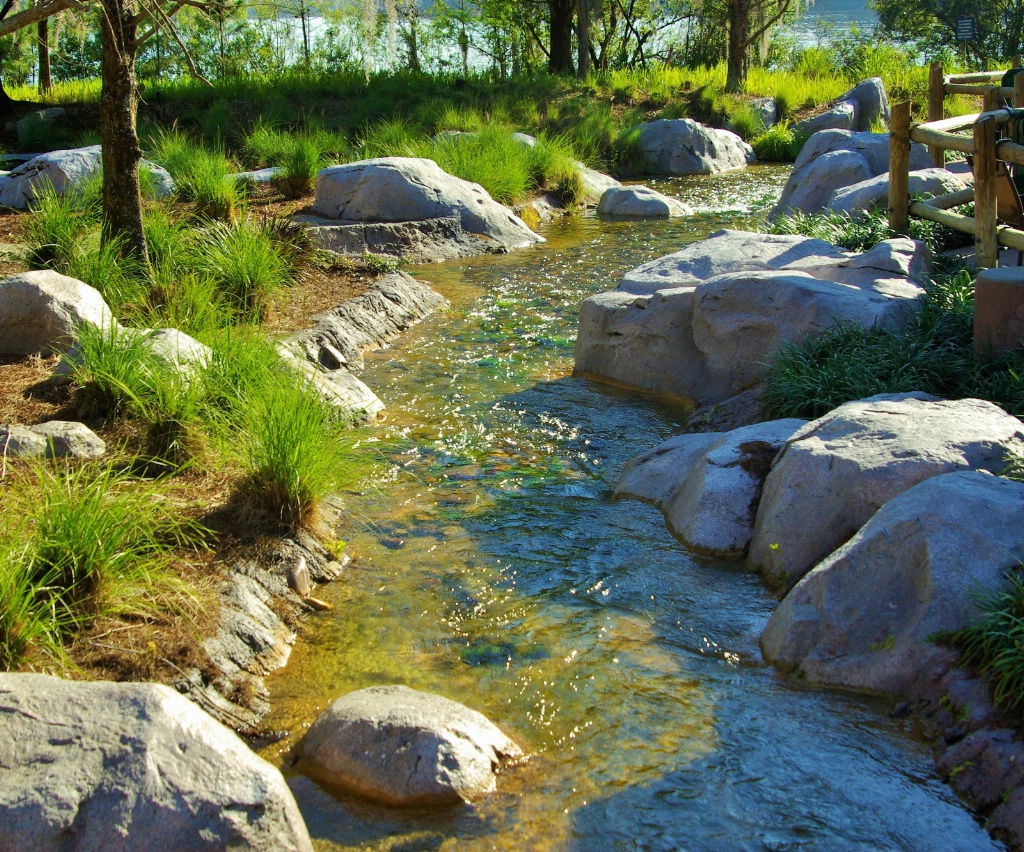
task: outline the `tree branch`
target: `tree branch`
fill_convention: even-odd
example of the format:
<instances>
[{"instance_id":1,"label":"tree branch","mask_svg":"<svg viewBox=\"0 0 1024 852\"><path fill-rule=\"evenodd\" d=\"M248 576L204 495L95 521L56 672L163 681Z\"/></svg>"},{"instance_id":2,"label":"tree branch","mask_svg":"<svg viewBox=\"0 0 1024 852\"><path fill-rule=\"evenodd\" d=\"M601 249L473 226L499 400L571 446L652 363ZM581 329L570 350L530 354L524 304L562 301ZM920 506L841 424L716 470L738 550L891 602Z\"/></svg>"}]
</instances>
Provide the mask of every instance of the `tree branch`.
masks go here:
<instances>
[{"instance_id":1,"label":"tree branch","mask_svg":"<svg viewBox=\"0 0 1024 852\"><path fill-rule=\"evenodd\" d=\"M8 35L17 31L40 20L53 16L69 8L85 9L84 5L74 0L49 0L47 2L31 7L8 18L0 19L0 36Z\"/></svg>"}]
</instances>

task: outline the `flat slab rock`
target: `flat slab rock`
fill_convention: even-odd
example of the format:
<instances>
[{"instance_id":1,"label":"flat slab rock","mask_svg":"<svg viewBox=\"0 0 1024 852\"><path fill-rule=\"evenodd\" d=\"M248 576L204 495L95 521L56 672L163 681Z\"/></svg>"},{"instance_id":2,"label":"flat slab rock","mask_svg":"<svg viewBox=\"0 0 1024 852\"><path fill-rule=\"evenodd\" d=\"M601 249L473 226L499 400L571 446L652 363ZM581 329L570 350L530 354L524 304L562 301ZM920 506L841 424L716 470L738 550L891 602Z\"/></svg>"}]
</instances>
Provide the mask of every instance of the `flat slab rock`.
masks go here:
<instances>
[{"instance_id":1,"label":"flat slab rock","mask_svg":"<svg viewBox=\"0 0 1024 852\"><path fill-rule=\"evenodd\" d=\"M669 531L686 545L697 552L729 558L741 558L748 547L763 483L774 458L785 443L807 421L788 419L755 424L724 433L704 433L680 435L629 461L614 491L616 498L631 497L651 503L663 511Z\"/></svg>"},{"instance_id":2,"label":"flat slab rock","mask_svg":"<svg viewBox=\"0 0 1024 852\"><path fill-rule=\"evenodd\" d=\"M494 790L496 774L505 763L522 758L522 750L482 714L441 696L398 686L381 686L357 690L338 699L314 723L298 746L299 770L322 783L391 805L449 805L469 801Z\"/></svg>"},{"instance_id":3,"label":"flat slab rock","mask_svg":"<svg viewBox=\"0 0 1024 852\"><path fill-rule=\"evenodd\" d=\"M922 244L905 238L883 241L862 254L846 252L823 241L799 236L758 234L724 229L681 251L649 262L627 273L616 290L589 297L580 308L574 374L690 400L698 405L726 400L755 385L764 376L767 362L782 342L802 340L842 321L886 328L896 328L910 311L916 311L922 288L918 282L929 267L928 252Z\"/></svg>"},{"instance_id":4,"label":"flat slab rock","mask_svg":"<svg viewBox=\"0 0 1024 852\"><path fill-rule=\"evenodd\" d=\"M106 448L105 442L84 424L72 421L50 421L45 423L29 426L14 424L0 427L0 456L24 458L98 458L104 455Z\"/></svg>"},{"instance_id":5,"label":"flat slab rock","mask_svg":"<svg viewBox=\"0 0 1024 852\"><path fill-rule=\"evenodd\" d=\"M974 399L945 401L923 394L883 395L845 404L794 433L776 460L765 484L748 557L770 585L789 590L816 564L854 536L887 502L923 480L958 470L972 469L999 473L1005 466L1008 453L1024 454L1024 424L991 403Z\"/></svg>"},{"instance_id":6,"label":"flat slab rock","mask_svg":"<svg viewBox=\"0 0 1024 852\"><path fill-rule=\"evenodd\" d=\"M0 674L0 716L4 734L0 741L0 849L57 852L70 849L97 850L121 849L192 852L232 849L312 851L312 844L296 803L279 770L255 755L237 736L178 693L163 685L68 681L38 674Z\"/></svg>"},{"instance_id":7,"label":"flat slab rock","mask_svg":"<svg viewBox=\"0 0 1024 852\"><path fill-rule=\"evenodd\" d=\"M643 185L629 185L631 186L609 188L602 194L597 209L599 215L624 218L668 218L692 215L694 210L677 199L672 198Z\"/></svg>"},{"instance_id":8,"label":"flat slab rock","mask_svg":"<svg viewBox=\"0 0 1024 852\"><path fill-rule=\"evenodd\" d=\"M481 236L506 249L518 248L542 242L543 238L533 232L512 211L495 201L481 186L446 173L432 160L419 158L385 157L325 168L316 177L313 213L337 220L339 224L404 222L457 217L464 232Z\"/></svg>"},{"instance_id":9,"label":"flat slab rock","mask_svg":"<svg viewBox=\"0 0 1024 852\"><path fill-rule=\"evenodd\" d=\"M949 651L932 643L938 633L958 630L982 617L977 598L1005 588L1008 572L1024 560L1024 484L976 471L962 471L929 477L888 500L852 538L803 577L776 608L761 637L764 659L784 671L795 671L809 682L903 696L943 676L950 663ZM850 487L872 491L871 486L853 481ZM839 464L838 476L849 471L848 465ZM816 527L814 519L803 517L803 523ZM924 443L922 455L931 449Z\"/></svg>"}]
</instances>

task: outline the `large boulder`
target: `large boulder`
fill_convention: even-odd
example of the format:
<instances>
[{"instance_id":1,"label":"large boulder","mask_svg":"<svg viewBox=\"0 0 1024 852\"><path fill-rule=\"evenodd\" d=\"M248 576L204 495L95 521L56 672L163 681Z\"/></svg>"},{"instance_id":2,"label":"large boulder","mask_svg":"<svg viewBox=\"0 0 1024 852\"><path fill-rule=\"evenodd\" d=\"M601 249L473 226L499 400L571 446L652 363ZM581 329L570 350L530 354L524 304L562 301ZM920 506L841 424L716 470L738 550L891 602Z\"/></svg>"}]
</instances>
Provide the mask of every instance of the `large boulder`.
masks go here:
<instances>
[{"instance_id":1,"label":"large boulder","mask_svg":"<svg viewBox=\"0 0 1024 852\"><path fill-rule=\"evenodd\" d=\"M824 112L796 123L792 128L795 133L810 135L829 129L854 130L857 121L856 108L853 103L841 101Z\"/></svg>"},{"instance_id":2,"label":"large boulder","mask_svg":"<svg viewBox=\"0 0 1024 852\"><path fill-rule=\"evenodd\" d=\"M825 205L825 209L857 217L861 214L888 209L889 173L884 174L844 187L836 189ZM910 172L909 177L909 192L911 196L931 197L955 192L964 189L967 185L959 176L945 169L931 168Z\"/></svg>"},{"instance_id":3,"label":"large boulder","mask_svg":"<svg viewBox=\"0 0 1024 852\"><path fill-rule=\"evenodd\" d=\"M154 684L67 681L39 674L0 674L0 711L4 735L0 740L0 848L3 852L124 849L192 852L229 849L312 851L310 838L290 791L279 770L255 755L237 736L171 688Z\"/></svg>"},{"instance_id":4,"label":"large boulder","mask_svg":"<svg viewBox=\"0 0 1024 852\"><path fill-rule=\"evenodd\" d=\"M889 103L883 80L879 77L871 77L862 81L839 98L839 102L852 103L856 109L856 120L852 129L855 131L868 132L872 130L873 126L880 124L888 124L890 117Z\"/></svg>"},{"instance_id":5,"label":"large boulder","mask_svg":"<svg viewBox=\"0 0 1024 852\"><path fill-rule=\"evenodd\" d=\"M667 218L692 215L694 211L688 205L648 187L639 185L609 188L602 194L597 209L598 214L612 217L631 218Z\"/></svg>"},{"instance_id":6,"label":"large boulder","mask_svg":"<svg viewBox=\"0 0 1024 852\"><path fill-rule=\"evenodd\" d=\"M63 352L72 346L77 338L79 329L85 323L104 329L114 327L117 323L102 295L94 288L76 279L48 270L38 270L18 274L0 281L0 353L14 355Z\"/></svg>"},{"instance_id":7,"label":"large boulder","mask_svg":"<svg viewBox=\"0 0 1024 852\"><path fill-rule=\"evenodd\" d=\"M792 172L770 216L775 217L781 214L822 212L837 191L888 172L889 154L889 135L842 130L824 130L811 136L795 161ZM929 169L932 165L926 147L918 143L911 143L910 170Z\"/></svg>"},{"instance_id":8,"label":"large boulder","mask_svg":"<svg viewBox=\"0 0 1024 852\"><path fill-rule=\"evenodd\" d=\"M640 125L630 132L637 132L637 141L643 161L642 173L656 175L707 175L744 167L755 159L753 149L738 136L730 131L706 127L690 119L661 119Z\"/></svg>"},{"instance_id":9,"label":"large boulder","mask_svg":"<svg viewBox=\"0 0 1024 852\"><path fill-rule=\"evenodd\" d=\"M750 548L750 559L770 584L788 590L818 562L849 539L888 501L925 479L961 469L986 470L997 474L1005 466L1008 453L1024 453L1024 424L989 402L973 399L946 401L916 393L880 396L845 404L802 428L787 443L766 480Z\"/></svg>"},{"instance_id":10,"label":"large boulder","mask_svg":"<svg viewBox=\"0 0 1024 852\"><path fill-rule=\"evenodd\" d=\"M590 204L597 204L605 192L610 189L623 186L620 182L611 176L590 168L581 162L575 160L574 164L579 173L583 187L585 200Z\"/></svg>"},{"instance_id":11,"label":"large boulder","mask_svg":"<svg viewBox=\"0 0 1024 852\"><path fill-rule=\"evenodd\" d=\"M102 166L102 146L96 145L82 148L52 151L35 157L4 175L0 175L0 206L24 210L37 200L45 189L51 186L57 194L81 190L86 183L100 173ZM143 160L141 164L142 180L153 196L159 198L169 196L174 191L174 183L167 171L158 165Z\"/></svg>"},{"instance_id":12,"label":"large boulder","mask_svg":"<svg viewBox=\"0 0 1024 852\"><path fill-rule=\"evenodd\" d=\"M785 443L806 421L789 419L756 424L724 433L685 434L670 440L628 462L614 492L616 497L632 497L652 503L663 511L669 530L687 546L698 552L732 558L743 556L749 543L762 486L773 459Z\"/></svg>"},{"instance_id":13,"label":"large boulder","mask_svg":"<svg viewBox=\"0 0 1024 852\"><path fill-rule=\"evenodd\" d=\"M627 273L617 290L587 298L581 307L576 348L575 374L691 400L698 404L723 401L761 380L768 360L782 341L799 341L841 321L892 328L902 321L906 311L915 309L922 290L918 282L928 268L928 255L922 244L903 238L886 241L861 254L845 252L823 241L797 236L721 231L674 254L652 261Z\"/></svg>"},{"instance_id":14,"label":"large boulder","mask_svg":"<svg viewBox=\"0 0 1024 852\"><path fill-rule=\"evenodd\" d=\"M964 471L937 476L919 483L885 503L850 541L823 560L795 586L774 612L763 633L760 644L766 660L785 671L796 671L810 682L897 694L942 677L949 663L949 652L934 645L935 635L965 627L979 618L978 596L998 591L1005 585L1007 571L1019 566L1024 556L1024 485L980 472Z\"/></svg>"},{"instance_id":15,"label":"large boulder","mask_svg":"<svg viewBox=\"0 0 1024 852\"><path fill-rule=\"evenodd\" d=\"M357 690L338 699L315 721L298 746L300 770L326 785L335 786L390 805L447 805L470 801L495 789L495 775L506 762L523 757L520 748L482 714L441 696L398 686L382 686Z\"/></svg>"},{"instance_id":16,"label":"large boulder","mask_svg":"<svg viewBox=\"0 0 1024 852\"><path fill-rule=\"evenodd\" d=\"M14 424L0 427L0 455L24 458L99 458L106 452L106 443L83 423L70 421L49 421L38 425L28 426Z\"/></svg>"},{"instance_id":17,"label":"large boulder","mask_svg":"<svg viewBox=\"0 0 1024 852\"><path fill-rule=\"evenodd\" d=\"M458 216L462 228L467 232L484 236L499 246L512 249L544 241L507 208L492 199L482 187L446 173L432 159L385 157L325 168L316 176L314 212L346 223L369 222L407 222Z\"/></svg>"}]
</instances>

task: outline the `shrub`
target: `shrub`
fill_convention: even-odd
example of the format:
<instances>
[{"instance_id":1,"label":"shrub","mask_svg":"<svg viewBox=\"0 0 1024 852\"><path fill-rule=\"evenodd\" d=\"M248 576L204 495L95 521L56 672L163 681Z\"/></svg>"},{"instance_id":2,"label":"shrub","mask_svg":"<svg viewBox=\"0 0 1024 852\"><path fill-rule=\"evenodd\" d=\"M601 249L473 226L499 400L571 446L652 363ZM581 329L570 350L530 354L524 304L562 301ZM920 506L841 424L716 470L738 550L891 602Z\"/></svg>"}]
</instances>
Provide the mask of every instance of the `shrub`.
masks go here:
<instances>
[{"instance_id":1,"label":"shrub","mask_svg":"<svg viewBox=\"0 0 1024 852\"><path fill-rule=\"evenodd\" d=\"M753 110L749 104L741 104L730 113L728 124L730 129L744 140L749 141L762 135L765 131L764 123L760 116Z\"/></svg>"},{"instance_id":2,"label":"shrub","mask_svg":"<svg viewBox=\"0 0 1024 852\"><path fill-rule=\"evenodd\" d=\"M178 196L194 202L197 215L214 220L232 220L240 203L239 191L234 181L228 178L236 169L221 149L209 151L194 143L188 135L177 130L159 132L151 141L153 159L165 167L175 180Z\"/></svg>"},{"instance_id":3,"label":"shrub","mask_svg":"<svg viewBox=\"0 0 1024 852\"><path fill-rule=\"evenodd\" d=\"M326 163L326 157L316 137L306 134L298 134L287 139L280 162L283 174L274 182L285 197L291 199L303 197L312 193L314 181L318 172Z\"/></svg>"},{"instance_id":4,"label":"shrub","mask_svg":"<svg viewBox=\"0 0 1024 852\"><path fill-rule=\"evenodd\" d=\"M863 214L855 218L846 213L828 211L818 214L795 213L776 217L768 226L768 233L785 234L798 234L824 240L851 251L864 251L882 241L900 236L889 228L887 216L882 212ZM933 252L937 253L958 243L959 239L954 232L930 222L912 217L910 221L909 236L927 243Z\"/></svg>"},{"instance_id":5,"label":"shrub","mask_svg":"<svg viewBox=\"0 0 1024 852\"><path fill-rule=\"evenodd\" d=\"M806 138L801 134L794 134L786 122L782 122L763 132L753 140L751 144L758 159L767 162L793 162L797 158Z\"/></svg>"}]
</instances>

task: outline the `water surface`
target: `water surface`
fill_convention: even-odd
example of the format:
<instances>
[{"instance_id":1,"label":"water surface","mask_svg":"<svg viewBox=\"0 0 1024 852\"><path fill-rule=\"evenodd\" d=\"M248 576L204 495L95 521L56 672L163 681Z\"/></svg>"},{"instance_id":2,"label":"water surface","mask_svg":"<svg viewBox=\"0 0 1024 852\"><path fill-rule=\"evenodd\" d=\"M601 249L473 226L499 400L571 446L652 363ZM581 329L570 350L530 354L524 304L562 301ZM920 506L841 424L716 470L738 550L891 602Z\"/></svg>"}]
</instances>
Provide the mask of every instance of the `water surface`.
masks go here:
<instances>
[{"instance_id":1,"label":"water surface","mask_svg":"<svg viewBox=\"0 0 1024 852\"><path fill-rule=\"evenodd\" d=\"M391 348L368 356L364 378L388 406L387 421L375 431L381 463L359 492L344 495L350 552L359 559L346 578L321 591L338 609L314 622L286 669L270 679L274 709L267 726L291 731L291 737L263 752L277 763L321 710L345 691L377 684L402 683L458 699L495 720L533 755L529 762L499 779L499 792L477 804L439 813L406 813L333 797L298 775L290 783L319 849L784 850L988 849L992 843L933 771L929 751L878 701L797 687L762 664L756 641L774 605L757 580L733 564L695 558L669 537L659 512L635 502L612 502L608 495L627 459L679 431L683 412L570 377L578 304L588 295L611 287L627 268L677 249L719 227L752 225L777 196L787 171L762 166L730 175L658 183L700 211L695 218L670 222L602 223L593 219L550 225L544 246L512 254L413 270L452 300L452 310L423 323Z\"/></svg>"}]
</instances>

